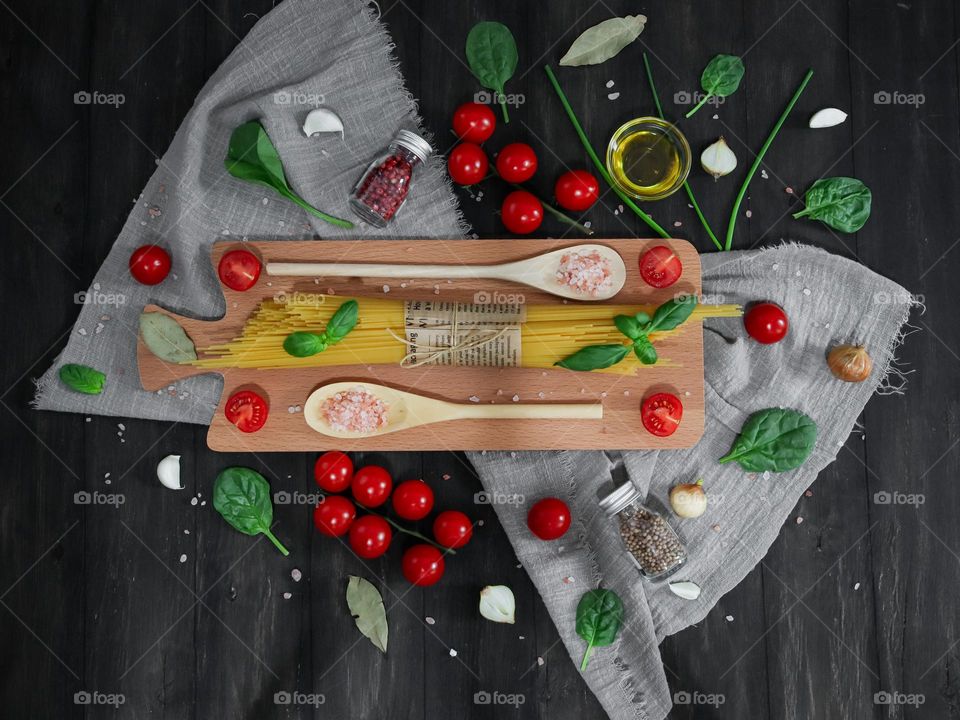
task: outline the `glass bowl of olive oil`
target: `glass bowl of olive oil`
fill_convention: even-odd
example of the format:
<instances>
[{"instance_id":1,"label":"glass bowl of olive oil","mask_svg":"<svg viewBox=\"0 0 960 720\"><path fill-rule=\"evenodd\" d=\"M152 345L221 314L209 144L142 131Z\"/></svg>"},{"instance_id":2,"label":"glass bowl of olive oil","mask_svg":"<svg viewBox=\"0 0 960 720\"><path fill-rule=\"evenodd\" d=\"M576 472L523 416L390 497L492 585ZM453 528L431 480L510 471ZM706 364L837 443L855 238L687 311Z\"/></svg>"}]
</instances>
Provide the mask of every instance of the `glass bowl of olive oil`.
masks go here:
<instances>
[{"instance_id":1,"label":"glass bowl of olive oil","mask_svg":"<svg viewBox=\"0 0 960 720\"><path fill-rule=\"evenodd\" d=\"M691 167L691 151L688 141L676 126L659 118L651 117L640 117L627 122L614 133L608 145L606 157L606 164L608 171L619 188L629 196L646 201L658 200L669 196L680 188L686 180Z\"/></svg>"}]
</instances>

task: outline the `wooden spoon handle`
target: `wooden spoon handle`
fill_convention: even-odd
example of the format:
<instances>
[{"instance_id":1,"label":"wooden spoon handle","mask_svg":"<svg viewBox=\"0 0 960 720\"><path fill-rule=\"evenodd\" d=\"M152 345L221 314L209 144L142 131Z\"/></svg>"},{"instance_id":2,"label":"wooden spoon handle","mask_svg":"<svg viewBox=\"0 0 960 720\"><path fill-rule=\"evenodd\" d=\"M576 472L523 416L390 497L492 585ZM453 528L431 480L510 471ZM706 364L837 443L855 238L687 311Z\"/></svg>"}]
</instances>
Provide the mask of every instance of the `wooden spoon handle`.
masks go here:
<instances>
[{"instance_id":1,"label":"wooden spoon handle","mask_svg":"<svg viewBox=\"0 0 960 720\"><path fill-rule=\"evenodd\" d=\"M534 404L501 404L468 406L464 405L460 406L459 418L468 419L603 419L603 407L602 403Z\"/></svg>"},{"instance_id":2,"label":"wooden spoon handle","mask_svg":"<svg viewBox=\"0 0 960 720\"><path fill-rule=\"evenodd\" d=\"M468 265L417 265L366 263L266 263L266 273L271 276L321 277L366 277L404 279L470 279L499 277L498 266Z\"/></svg>"}]
</instances>

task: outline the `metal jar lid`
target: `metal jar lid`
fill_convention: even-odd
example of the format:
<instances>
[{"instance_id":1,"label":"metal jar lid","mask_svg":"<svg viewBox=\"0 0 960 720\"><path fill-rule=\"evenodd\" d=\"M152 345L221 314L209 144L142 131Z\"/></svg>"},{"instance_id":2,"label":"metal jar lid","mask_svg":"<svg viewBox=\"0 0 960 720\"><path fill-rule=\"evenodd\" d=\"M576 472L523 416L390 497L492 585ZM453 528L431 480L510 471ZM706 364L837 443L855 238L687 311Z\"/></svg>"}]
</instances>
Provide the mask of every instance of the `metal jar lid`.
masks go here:
<instances>
[{"instance_id":1,"label":"metal jar lid","mask_svg":"<svg viewBox=\"0 0 960 720\"><path fill-rule=\"evenodd\" d=\"M626 482L600 501L599 506L609 517L615 515L640 497L641 493L630 481Z\"/></svg>"},{"instance_id":2,"label":"metal jar lid","mask_svg":"<svg viewBox=\"0 0 960 720\"><path fill-rule=\"evenodd\" d=\"M421 162L426 162L427 158L431 155L433 151L431 146L425 139L413 132L406 130L399 130L393 142L407 149L419 158Z\"/></svg>"}]
</instances>

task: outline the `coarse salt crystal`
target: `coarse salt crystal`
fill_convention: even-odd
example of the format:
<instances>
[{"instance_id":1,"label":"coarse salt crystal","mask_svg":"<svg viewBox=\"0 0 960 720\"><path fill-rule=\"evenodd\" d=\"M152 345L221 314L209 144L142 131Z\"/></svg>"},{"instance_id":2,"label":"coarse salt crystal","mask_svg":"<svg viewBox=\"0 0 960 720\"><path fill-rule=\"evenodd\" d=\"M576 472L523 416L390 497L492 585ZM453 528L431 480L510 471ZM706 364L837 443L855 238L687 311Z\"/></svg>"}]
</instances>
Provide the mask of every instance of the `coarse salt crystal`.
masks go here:
<instances>
[{"instance_id":1,"label":"coarse salt crystal","mask_svg":"<svg viewBox=\"0 0 960 720\"><path fill-rule=\"evenodd\" d=\"M613 80L609 80L606 82L606 86L608 89L613 87L615 83L614 82Z\"/></svg>"},{"instance_id":2,"label":"coarse salt crystal","mask_svg":"<svg viewBox=\"0 0 960 720\"><path fill-rule=\"evenodd\" d=\"M620 94L619 92L613 92L608 94L608 99L612 101L613 100L615 100L619 98Z\"/></svg>"},{"instance_id":3,"label":"coarse salt crystal","mask_svg":"<svg viewBox=\"0 0 960 720\"><path fill-rule=\"evenodd\" d=\"M425 618L425 622L429 625L433 625L435 624L435 620L434 618L430 616L426 616Z\"/></svg>"},{"instance_id":4,"label":"coarse salt crystal","mask_svg":"<svg viewBox=\"0 0 960 720\"><path fill-rule=\"evenodd\" d=\"M292 593L288 592L284 592L283 594L283 598L286 600L288 600L292 598Z\"/></svg>"},{"instance_id":5,"label":"coarse salt crystal","mask_svg":"<svg viewBox=\"0 0 960 720\"><path fill-rule=\"evenodd\" d=\"M732 622L734 619L735 618L731 615L726 615L725 618L727 622Z\"/></svg>"},{"instance_id":6,"label":"coarse salt crystal","mask_svg":"<svg viewBox=\"0 0 960 720\"><path fill-rule=\"evenodd\" d=\"M456 657L458 653L457 652L455 649L451 648L449 651L450 656L452 657Z\"/></svg>"},{"instance_id":7,"label":"coarse salt crystal","mask_svg":"<svg viewBox=\"0 0 960 720\"><path fill-rule=\"evenodd\" d=\"M390 291L390 286L386 284L385 283L382 287L383 292L385 293L389 293Z\"/></svg>"},{"instance_id":8,"label":"coarse salt crystal","mask_svg":"<svg viewBox=\"0 0 960 720\"><path fill-rule=\"evenodd\" d=\"M570 287L580 293L596 296L612 284L612 273L609 260L595 250L584 254L573 252L562 255L556 275L558 284Z\"/></svg>"},{"instance_id":9,"label":"coarse salt crystal","mask_svg":"<svg viewBox=\"0 0 960 720\"><path fill-rule=\"evenodd\" d=\"M187 560L187 555L182 553L179 559L180 563L185 563Z\"/></svg>"},{"instance_id":10,"label":"coarse salt crystal","mask_svg":"<svg viewBox=\"0 0 960 720\"><path fill-rule=\"evenodd\" d=\"M480 398L476 395L472 395L467 399L471 402L475 403L479 403L480 402Z\"/></svg>"},{"instance_id":11,"label":"coarse salt crystal","mask_svg":"<svg viewBox=\"0 0 960 720\"><path fill-rule=\"evenodd\" d=\"M512 397L512 401L515 402L519 402L520 398L520 396L516 394Z\"/></svg>"},{"instance_id":12,"label":"coarse salt crystal","mask_svg":"<svg viewBox=\"0 0 960 720\"><path fill-rule=\"evenodd\" d=\"M291 577L295 582L299 582L302 578L302 574L300 570L295 567L291 572Z\"/></svg>"},{"instance_id":13,"label":"coarse salt crystal","mask_svg":"<svg viewBox=\"0 0 960 720\"><path fill-rule=\"evenodd\" d=\"M321 412L325 420L334 430L361 433L371 433L387 425L388 406L383 401L367 391L361 385L353 389L338 393L326 399L321 407Z\"/></svg>"}]
</instances>

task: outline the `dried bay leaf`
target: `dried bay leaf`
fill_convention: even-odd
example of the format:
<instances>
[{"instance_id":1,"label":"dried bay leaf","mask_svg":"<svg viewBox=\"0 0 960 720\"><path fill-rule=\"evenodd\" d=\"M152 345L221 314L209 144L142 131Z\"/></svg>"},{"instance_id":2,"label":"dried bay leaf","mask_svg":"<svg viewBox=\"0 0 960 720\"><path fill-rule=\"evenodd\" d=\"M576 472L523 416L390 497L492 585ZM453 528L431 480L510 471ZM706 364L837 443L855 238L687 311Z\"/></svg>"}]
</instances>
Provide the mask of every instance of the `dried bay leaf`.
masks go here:
<instances>
[{"instance_id":1,"label":"dried bay leaf","mask_svg":"<svg viewBox=\"0 0 960 720\"><path fill-rule=\"evenodd\" d=\"M359 630L365 636L382 652L386 654L388 638L388 627L382 598L375 586L365 579L350 575L346 592L347 604Z\"/></svg>"},{"instance_id":2,"label":"dried bay leaf","mask_svg":"<svg viewBox=\"0 0 960 720\"><path fill-rule=\"evenodd\" d=\"M172 317L160 312L143 312L140 317L140 331L146 345L156 356L168 362L175 363L189 362L197 359L195 345L182 328Z\"/></svg>"},{"instance_id":3,"label":"dried bay leaf","mask_svg":"<svg viewBox=\"0 0 960 720\"><path fill-rule=\"evenodd\" d=\"M568 51L558 63L562 66L578 66L598 64L612 58L638 37L644 28L647 18L641 15L618 18L610 18L584 31L573 43Z\"/></svg>"}]
</instances>

